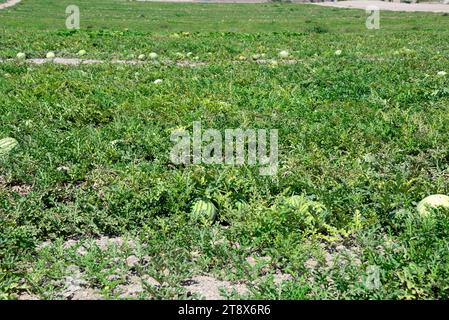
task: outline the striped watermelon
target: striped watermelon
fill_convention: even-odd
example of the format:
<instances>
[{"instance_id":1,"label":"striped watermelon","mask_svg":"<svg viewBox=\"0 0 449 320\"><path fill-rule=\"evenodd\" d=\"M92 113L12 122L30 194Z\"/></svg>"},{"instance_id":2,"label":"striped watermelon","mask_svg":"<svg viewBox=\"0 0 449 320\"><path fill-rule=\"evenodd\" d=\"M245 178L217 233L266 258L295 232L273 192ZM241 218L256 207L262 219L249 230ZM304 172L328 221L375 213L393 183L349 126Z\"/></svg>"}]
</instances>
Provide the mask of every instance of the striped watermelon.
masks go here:
<instances>
[{"instance_id":1,"label":"striped watermelon","mask_svg":"<svg viewBox=\"0 0 449 320\"><path fill-rule=\"evenodd\" d=\"M1 155L5 155L7 154L18 145L18 141L13 138L8 137L0 140L0 157Z\"/></svg>"},{"instance_id":2,"label":"striped watermelon","mask_svg":"<svg viewBox=\"0 0 449 320\"><path fill-rule=\"evenodd\" d=\"M212 202L208 201L198 200L193 206L190 215L193 220L200 222L204 224L212 224L213 222L216 218L217 212L216 208Z\"/></svg>"},{"instance_id":3,"label":"striped watermelon","mask_svg":"<svg viewBox=\"0 0 449 320\"><path fill-rule=\"evenodd\" d=\"M322 203L308 199L303 195L295 195L289 197L285 200L286 204L291 207L300 212L307 213L319 216L323 216L327 215L327 209Z\"/></svg>"},{"instance_id":4,"label":"striped watermelon","mask_svg":"<svg viewBox=\"0 0 449 320\"><path fill-rule=\"evenodd\" d=\"M297 209L307 209L309 205L309 201L303 196L297 195L293 195L295 196L291 196L286 199L286 202L288 205Z\"/></svg>"},{"instance_id":5,"label":"striped watermelon","mask_svg":"<svg viewBox=\"0 0 449 320\"><path fill-rule=\"evenodd\" d=\"M245 210L248 205L247 203L241 201L237 201L239 202L236 202L235 206L238 211L241 211Z\"/></svg>"}]
</instances>

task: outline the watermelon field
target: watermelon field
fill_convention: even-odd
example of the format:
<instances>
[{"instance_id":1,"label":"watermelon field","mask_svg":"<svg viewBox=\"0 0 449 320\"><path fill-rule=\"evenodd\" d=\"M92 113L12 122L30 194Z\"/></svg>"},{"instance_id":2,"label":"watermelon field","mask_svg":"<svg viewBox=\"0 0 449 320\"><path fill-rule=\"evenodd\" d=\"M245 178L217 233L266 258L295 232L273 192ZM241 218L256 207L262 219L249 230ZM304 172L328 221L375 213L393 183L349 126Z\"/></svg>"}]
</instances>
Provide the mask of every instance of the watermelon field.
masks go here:
<instances>
[{"instance_id":1,"label":"watermelon field","mask_svg":"<svg viewBox=\"0 0 449 320\"><path fill-rule=\"evenodd\" d=\"M239 4L159 3L120 0L26 0L0 11L0 299L351 299L449 299L449 205L442 200L439 207L416 206L429 195L449 195L449 14L381 11L380 29L367 30L365 11L289 3ZM224 135L226 129L277 130L278 156L274 175L260 175L260 164L174 163L170 156L174 146L172 132L192 132L200 121L202 132L213 128ZM68 5L79 7L80 29L69 29L66 24Z\"/></svg>"}]
</instances>

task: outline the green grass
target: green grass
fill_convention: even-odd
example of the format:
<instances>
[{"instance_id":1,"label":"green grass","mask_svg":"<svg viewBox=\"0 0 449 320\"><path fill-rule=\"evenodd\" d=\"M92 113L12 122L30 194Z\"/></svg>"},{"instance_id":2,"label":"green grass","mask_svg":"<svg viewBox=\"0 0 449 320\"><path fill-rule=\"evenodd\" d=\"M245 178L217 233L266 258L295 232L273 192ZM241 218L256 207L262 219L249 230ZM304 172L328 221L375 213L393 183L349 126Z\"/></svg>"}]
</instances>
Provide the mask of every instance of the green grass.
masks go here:
<instances>
[{"instance_id":1,"label":"green grass","mask_svg":"<svg viewBox=\"0 0 449 320\"><path fill-rule=\"evenodd\" d=\"M147 287L137 298L189 298L181 281L194 275L211 274L218 278L249 283L248 295L228 297L278 299L448 299L449 217L440 211L425 219L416 216L415 203L433 192L449 194L448 77L437 76L437 72L449 69L448 17L437 14L382 13L381 30L364 30L364 11L338 10L307 5L191 5L155 4L118 1L81 1L81 31L64 30L65 1L24 1L16 7L1 11L0 58L12 58L21 50L29 57L42 57L52 49L58 56L75 57L80 48L87 51L86 58L128 59L141 53L157 52L162 60L175 60L189 52L208 64L193 69L169 64L122 65L108 64L75 67L50 64L34 65L11 61L0 63L0 138L13 137L19 141L19 147L0 159L0 298L13 299L26 292L49 300L60 296L69 267L78 266L89 285L108 298L119 298L114 289L127 281L127 274L149 275L164 285L159 288ZM256 167L207 166L175 167L169 159L171 129L189 127L199 119L204 128L256 128L279 129L280 165L276 178L260 177ZM210 228L189 220L190 207L197 198L211 199L218 208L218 221ZM91 244L82 255L77 252L81 245L103 235L134 239L137 247L113 246L103 250ZM301 194L325 207L323 215L305 214L285 203L286 196ZM259 52L276 59L278 51L287 49L297 64L272 66L239 59ZM380 269L381 286L373 289L366 286L367 268L374 265ZM291 274L294 280L278 284L273 277L278 271ZM130 254L139 257L138 266L130 267L124 261ZM247 257L268 257L270 262L247 263ZM66 247L67 239L79 239L75 247ZM164 79L161 85L153 84L154 79ZM340 57L333 53L338 49L344 51ZM39 250L45 241L51 244Z\"/></svg>"},{"instance_id":2,"label":"green grass","mask_svg":"<svg viewBox=\"0 0 449 320\"><path fill-rule=\"evenodd\" d=\"M201 4L166 3L151 3L122 0L99 0L93 2L89 0L80 0L75 4L80 8L81 28L85 30L111 30L122 31L126 29L136 32L171 32L176 31L229 32L304 32L318 27L324 30L337 33L358 31L365 32L365 23L366 15L363 10L355 10L318 7L314 5L282 4ZM58 30L65 29L66 7L74 3L69 0L22 0L21 4L0 13L0 18L5 29L12 30L39 30ZM448 24L448 18L440 13L431 14L425 13L414 13L382 12L382 27L389 31L431 30L433 25L443 26Z\"/></svg>"}]
</instances>

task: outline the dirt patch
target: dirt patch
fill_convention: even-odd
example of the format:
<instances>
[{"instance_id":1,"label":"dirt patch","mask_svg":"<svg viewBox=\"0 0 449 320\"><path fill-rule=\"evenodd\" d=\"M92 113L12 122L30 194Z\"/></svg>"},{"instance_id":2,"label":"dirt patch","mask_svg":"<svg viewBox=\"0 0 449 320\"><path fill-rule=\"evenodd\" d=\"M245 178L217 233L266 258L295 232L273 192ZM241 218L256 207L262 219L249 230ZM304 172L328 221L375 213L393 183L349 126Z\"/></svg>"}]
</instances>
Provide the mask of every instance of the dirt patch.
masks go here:
<instances>
[{"instance_id":1,"label":"dirt patch","mask_svg":"<svg viewBox=\"0 0 449 320\"><path fill-rule=\"evenodd\" d=\"M37 295L31 294L27 292L26 292L24 293L23 293L18 296L18 300L38 300L40 299Z\"/></svg>"},{"instance_id":2,"label":"dirt patch","mask_svg":"<svg viewBox=\"0 0 449 320\"><path fill-rule=\"evenodd\" d=\"M46 58L34 58L26 59L24 62L32 64L41 65L47 63L52 63L70 66L90 65L97 64L109 63L113 64L132 65L143 65L148 64L157 65L161 64L168 65L175 65L183 67L198 67L207 65L207 63L202 61L189 61L185 60L176 62L170 60L160 61L162 62L154 61L128 60L114 60L106 61L108 60L89 59L69 58L57 57L52 59ZM18 61L15 59L6 59L4 60L0 59L0 62L9 62Z\"/></svg>"},{"instance_id":3,"label":"dirt patch","mask_svg":"<svg viewBox=\"0 0 449 320\"><path fill-rule=\"evenodd\" d=\"M12 191L20 195L21 196L25 196L31 192L32 191L32 187L29 185L13 185L15 186L11 186L11 191Z\"/></svg>"},{"instance_id":4,"label":"dirt patch","mask_svg":"<svg viewBox=\"0 0 449 320\"><path fill-rule=\"evenodd\" d=\"M103 236L95 239L69 239L62 243L62 248L74 250L80 255L85 256L92 247L97 247L101 250L108 250L112 247L127 254L111 258L110 263L106 264L101 273L115 284L110 294L120 299L137 299L151 296L155 291L169 289L168 284L154 274L149 275L148 272L143 272L152 258L148 256L142 256L138 254L140 246L133 240L123 237L115 237ZM232 281L220 280L214 276L208 274L191 277L178 284L183 287L187 296L193 296L200 299L213 300L223 299L233 294L245 295L249 294L249 286L253 285L259 281L249 282L241 279ZM51 283L57 288L55 298L66 300L100 300L105 298L96 283L91 281L83 267L73 264L67 267L63 277ZM247 266L260 273L260 279L265 279L266 275L273 278L275 285L281 285L283 282L293 280L292 276L283 272L275 266L271 258L267 256L249 256L246 260ZM46 241L39 246L39 250L53 246L52 241ZM21 299L39 298L23 292ZM224 270L221 278L227 276L231 271ZM168 275L168 269L164 269L161 274Z\"/></svg>"},{"instance_id":5,"label":"dirt patch","mask_svg":"<svg viewBox=\"0 0 449 320\"><path fill-rule=\"evenodd\" d=\"M305 263L305 267L311 271L320 269L321 270L328 270L332 269L336 267L343 267L350 264L357 266L361 266L360 254L361 256L361 250L358 246L354 245L347 245L335 243L330 246L326 246L322 243L322 248L325 253L324 255L324 259L321 261L315 258L308 259Z\"/></svg>"},{"instance_id":6,"label":"dirt patch","mask_svg":"<svg viewBox=\"0 0 449 320\"><path fill-rule=\"evenodd\" d=\"M21 2L21 0L9 0L4 3L0 4L0 10L3 9L14 6L15 5Z\"/></svg>"},{"instance_id":7,"label":"dirt patch","mask_svg":"<svg viewBox=\"0 0 449 320\"><path fill-rule=\"evenodd\" d=\"M297 61L292 59L284 60L263 59L262 59L258 59L254 61L259 64L282 64L289 65L296 64L297 62Z\"/></svg>"},{"instance_id":8,"label":"dirt patch","mask_svg":"<svg viewBox=\"0 0 449 320\"><path fill-rule=\"evenodd\" d=\"M124 262L129 269L116 268L112 271L107 268L101 271L104 273L111 273L107 276L108 281L119 281L120 284L115 287L112 293L122 299L131 299L138 298L140 294L145 293L148 286L157 289L162 286L159 282L150 276L137 274L136 270L138 265L147 261L149 257L138 258L136 255L131 254L126 258L115 257L109 266L113 269L116 262ZM104 299L99 288L87 281L86 273L83 269L76 265L71 265L66 268L65 275L61 280L54 281L53 285L59 289L56 298L64 300L100 300ZM67 249L72 248L76 248L76 252L81 255L85 255L91 246L96 246L101 250L106 250L112 246L119 248L127 247L135 249L136 245L134 241L119 237L111 237L103 236L99 238L86 241L72 239L68 240L63 243L63 248ZM39 246L40 249L51 246L53 242L47 241Z\"/></svg>"},{"instance_id":9,"label":"dirt patch","mask_svg":"<svg viewBox=\"0 0 449 320\"><path fill-rule=\"evenodd\" d=\"M69 58L57 58L52 58L54 59L42 58L33 58L25 60L24 62L32 64L41 65L47 63L52 63L70 66L90 65L107 63L127 65L144 65L148 64L157 65L175 65L181 67L187 67L194 68L207 66L209 62L201 61L196 61L182 60L178 61L166 60L158 62L158 61L123 60L109 60L111 61L104 60ZM253 62L258 64L279 65L277 64L286 65L292 65L298 63L298 61L293 59L282 59L278 60L272 59L259 59L255 60L232 61L235 63ZM4 60L0 59L0 62L9 62L18 61L15 59L8 59Z\"/></svg>"},{"instance_id":10,"label":"dirt patch","mask_svg":"<svg viewBox=\"0 0 449 320\"><path fill-rule=\"evenodd\" d=\"M406 3L388 2L380 1L361 0L357 1L351 1L331 2L313 3L317 5L341 8L365 9L369 6L377 6L380 10L391 11L419 12L449 12L449 5L441 3Z\"/></svg>"},{"instance_id":11,"label":"dirt patch","mask_svg":"<svg viewBox=\"0 0 449 320\"><path fill-rule=\"evenodd\" d=\"M21 196L25 196L29 194L32 190L32 186L30 185L25 184L9 183L5 180L7 179L2 176L0 176L0 190L8 190L20 195Z\"/></svg>"},{"instance_id":12,"label":"dirt patch","mask_svg":"<svg viewBox=\"0 0 449 320\"><path fill-rule=\"evenodd\" d=\"M110 246L115 246L120 247L125 245L131 248L135 248L136 247L136 243L132 240L128 240L121 237L111 237L103 236L98 239L94 240L95 245L97 245L101 250L105 250Z\"/></svg>"},{"instance_id":13,"label":"dirt patch","mask_svg":"<svg viewBox=\"0 0 449 320\"><path fill-rule=\"evenodd\" d=\"M289 281L293 280L293 278L290 274L284 273L278 270L273 276L274 278L274 282L276 285L280 285L281 283L285 281Z\"/></svg>"},{"instance_id":14,"label":"dirt patch","mask_svg":"<svg viewBox=\"0 0 449 320\"><path fill-rule=\"evenodd\" d=\"M195 294L207 300L218 300L223 299L220 290L223 290L227 292L238 291L236 292L240 294L244 294L248 292L247 287L243 284L240 283L234 284L228 281L219 280L211 276L196 276L190 279L189 279L184 282L184 286L186 289L188 295L192 295Z\"/></svg>"},{"instance_id":15,"label":"dirt patch","mask_svg":"<svg viewBox=\"0 0 449 320\"><path fill-rule=\"evenodd\" d=\"M200 62L202 61L196 62L186 60L182 60L182 61L175 62L177 66L186 67L195 67L204 66L208 64L205 62Z\"/></svg>"},{"instance_id":16,"label":"dirt patch","mask_svg":"<svg viewBox=\"0 0 449 320\"><path fill-rule=\"evenodd\" d=\"M163 2L182 3L266 3L273 2L270 0L136 0L139 2Z\"/></svg>"},{"instance_id":17,"label":"dirt patch","mask_svg":"<svg viewBox=\"0 0 449 320\"><path fill-rule=\"evenodd\" d=\"M136 245L134 241L125 239L121 237L115 237L101 236L101 237L92 241L92 244L96 246L101 250L106 250L111 246L121 247L125 245L131 248L135 248ZM64 244L64 248L69 248L75 245L79 245L79 240L75 240L71 239L72 240L67 240ZM88 244L83 245L87 247Z\"/></svg>"},{"instance_id":18,"label":"dirt patch","mask_svg":"<svg viewBox=\"0 0 449 320\"><path fill-rule=\"evenodd\" d=\"M123 299L130 298L134 298L145 291L145 286L152 286L158 288L162 285L158 281L151 277L147 275L140 277L134 275L129 277L127 283L120 285L115 288L114 292L119 295L119 297Z\"/></svg>"},{"instance_id":19,"label":"dirt patch","mask_svg":"<svg viewBox=\"0 0 449 320\"><path fill-rule=\"evenodd\" d=\"M66 300L102 300L103 298L98 290L89 286L88 282L83 279L83 274L77 266L71 266L67 268L67 275L62 282L64 288L60 295L60 298ZM161 285L156 280L149 276L143 276L141 277L133 275L128 275L126 284L119 285L115 288L114 293L119 295L119 297L123 299L132 298L136 298L141 293L145 292L145 286L153 286L158 287Z\"/></svg>"},{"instance_id":20,"label":"dirt patch","mask_svg":"<svg viewBox=\"0 0 449 320\"><path fill-rule=\"evenodd\" d=\"M79 255L84 256L92 246L97 246L100 250L104 251L113 246L120 248L124 246L132 249L136 249L136 244L133 240L129 239L125 239L121 237L114 237L102 236L99 238L87 241L83 241L80 239L69 239L64 242L63 247L65 249L69 249L75 247L77 247L76 251ZM41 250L52 245L52 241L48 240L38 245L37 250ZM125 261L128 265L132 263L136 258L135 256L131 256Z\"/></svg>"},{"instance_id":21,"label":"dirt patch","mask_svg":"<svg viewBox=\"0 0 449 320\"><path fill-rule=\"evenodd\" d=\"M60 295L62 299L69 300L101 300L102 296L94 289L89 287L87 282L83 278L82 272L80 270L77 266L71 266L67 268L67 276L64 278L63 283L64 288Z\"/></svg>"}]
</instances>

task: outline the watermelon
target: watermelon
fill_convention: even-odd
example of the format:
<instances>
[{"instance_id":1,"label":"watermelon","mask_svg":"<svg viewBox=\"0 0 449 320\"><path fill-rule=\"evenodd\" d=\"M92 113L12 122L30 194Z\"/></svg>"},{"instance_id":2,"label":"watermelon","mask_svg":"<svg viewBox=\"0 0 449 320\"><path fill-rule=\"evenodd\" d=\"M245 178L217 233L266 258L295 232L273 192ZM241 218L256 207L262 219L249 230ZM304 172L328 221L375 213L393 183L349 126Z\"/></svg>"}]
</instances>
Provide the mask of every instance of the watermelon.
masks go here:
<instances>
[{"instance_id":1,"label":"watermelon","mask_svg":"<svg viewBox=\"0 0 449 320\"><path fill-rule=\"evenodd\" d=\"M18 145L18 141L13 138L8 137L0 140L0 156L3 155L7 154Z\"/></svg>"},{"instance_id":2,"label":"watermelon","mask_svg":"<svg viewBox=\"0 0 449 320\"><path fill-rule=\"evenodd\" d=\"M196 202L195 202L192 208L190 215L193 221L194 220L200 222L204 224L212 224L213 222L216 218L217 212L216 208L213 203L209 201L200 200Z\"/></svg>"},{"instance_id":3,"label":"watermelon","mask_svg":"<svg viewBox=\"0 0 449 320\"><path fill-rule=\"evenodd\" d=\"M295 195L290 197L289 196L286 200L286 203L291 206L296 208L299 207L305 203L307 203L304 198L303 196Z\"/></svg>"},{"instance_id":4,"label":"watermelon","mask_svg":"<svg viewBox=\"0 0 449 320\"><path fill-rule=\"evenodd\" d=\"M18 60L25 60L26 58L26 54L22 52L18 52L16 56Z\"/></svg>"},{"instance_id":5,"label":"watermelon","mask_svg":"<svg viewBox=\"0 0 449 320\"><path fill-rule=\"evenodd\" d=\"M448 208L449 210L449 196L441 194L434 194L436 195L431 195L425 198L419 202L417 206L417 210L419 214L424 216L429 214L432 210L433 209L441 207L442 208Z\"/></svg>"},{"instance_id":6,"label":"watermelon","mask_svg":"<svg viewBox=\"0 0 449 320\"><path fill-rule=\"evenodd\" d=\"M235 206L238 211L242 211L246 209L248 205L247 203L241 201L237 201L239 202L236 202Z\"/></svg>"},{"instance_id":7,"label":"watermelon","mask_svg":"<svg viewBox=\"0 0 449 320\"><path fill-rule=\"evenodd\" d=\"M319 202L315 201L309 199L303 195L294 195L285 199L285 204L292 208L297 212L304 215L311 216L318 219L324 219L328 214L327 208L323 204Z\"/></svg>"},{"instance_id":8,"label":"watermelon","mask_svg":"<svg viewBox=\"0 0 449 320\"><path fill-rule=\"evenodd\" d=\"M287 58L289 56L289 52L285 50L282 51L278 53L280 54L278 54L280 58Z\"/></svg>"}]
</instances>

